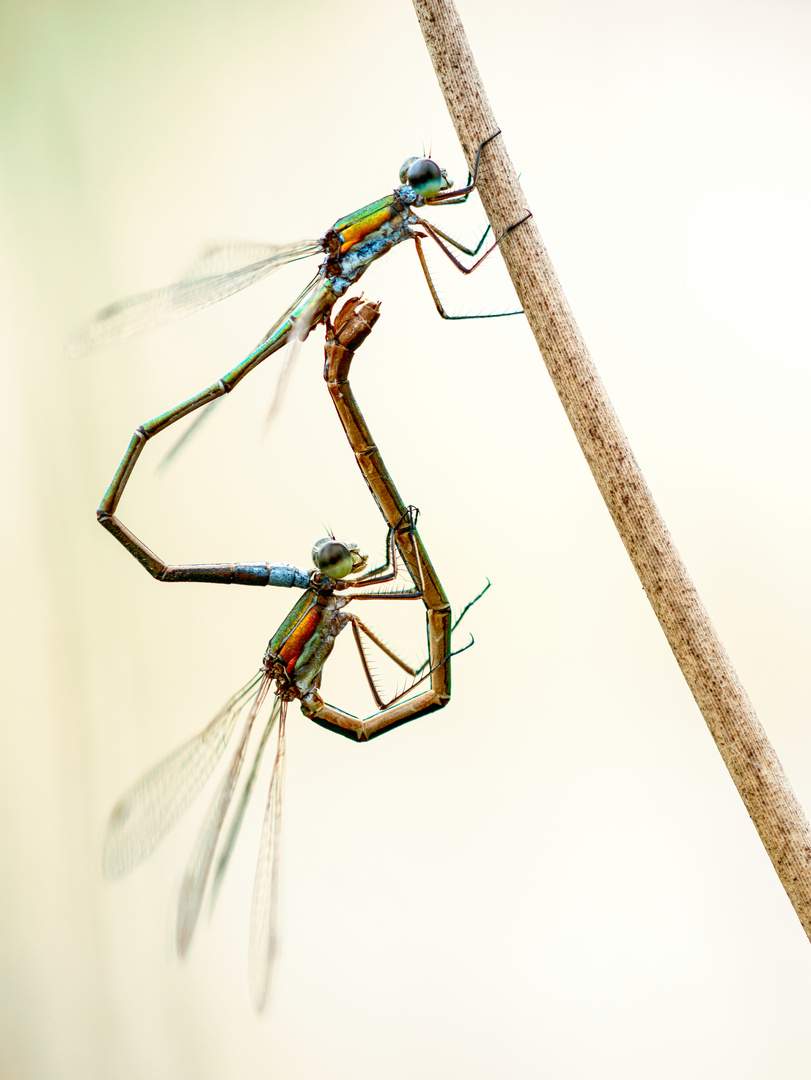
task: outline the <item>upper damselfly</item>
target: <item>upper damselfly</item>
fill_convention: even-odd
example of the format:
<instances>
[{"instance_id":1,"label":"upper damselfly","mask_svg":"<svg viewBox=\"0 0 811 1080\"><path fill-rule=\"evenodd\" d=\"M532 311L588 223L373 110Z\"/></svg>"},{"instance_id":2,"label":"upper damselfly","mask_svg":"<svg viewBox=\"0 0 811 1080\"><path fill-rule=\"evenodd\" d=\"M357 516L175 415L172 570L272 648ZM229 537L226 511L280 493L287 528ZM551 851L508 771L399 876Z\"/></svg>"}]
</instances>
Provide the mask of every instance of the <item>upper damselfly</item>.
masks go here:
<instances>
[{"instance_id":1,"label":"upper damselfly","mask_svg":"<svg viewBox=\"0 0 811 1080\"><path fill-rule=\"evenodd\" d=\"M154 329L210 305L261 280L280 267L320 253L325 256L316 275L271 328L255 349L237 366L201 392L140 427L146 439L231 391L252 369L287 344L289 348L280 370L274 407L298 346L316 325L328 322L334 305L377 259L405 240L413 240L438 313L445 319L486 318L499 315L449 315L442 305L427 266L422 241L431 238L460 272L467 274L475 270L506 234L527 218L513 224L479 257L489 226L475 247L466 247L416 213L419 208L464 203L475 189L482 151L500 132L482 142L466 185L455 189L447 174L429 157L409 157L400 169L400 185L392 193L339 220L318 240L309 240L280 247L254 244L226 245L210 248L183 281L117 302L101 310L69 343L69 354L76 355L121 341L145 330ZM466 267L452 250L477 259Z\"/></svg>"}]
</instances>

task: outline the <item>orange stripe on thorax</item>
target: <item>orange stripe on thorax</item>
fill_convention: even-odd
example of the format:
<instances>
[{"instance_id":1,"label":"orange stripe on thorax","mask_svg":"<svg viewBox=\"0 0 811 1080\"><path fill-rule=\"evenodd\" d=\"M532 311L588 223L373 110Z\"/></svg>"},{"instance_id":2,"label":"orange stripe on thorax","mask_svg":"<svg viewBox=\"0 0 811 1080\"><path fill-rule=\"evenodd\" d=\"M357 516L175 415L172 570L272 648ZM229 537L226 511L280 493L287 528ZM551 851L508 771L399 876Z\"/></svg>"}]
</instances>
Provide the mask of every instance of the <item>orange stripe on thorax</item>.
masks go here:
<instances>
[{"instance_id":1,"label":"orange stripe on thorax","mask_svg":"<svg viewBox=\"0 0 811 1080\"><path fill-rule=\"evenodd\" d=\"M344 254L357 244L396 216L396 212L390 204L375 212L366 215L358 221L345 225L341 232L342 243L340 249L340 254Z\"/></svg>"},{"instance_id":2,"label":"orange stripe on thorax","mask_svg":"<svg viewBox=\"0 0 811 1080\"><path fill-rule=\"evenodd\" d=\"M279 654L284 663L286 671L291 675L304 649L313 635L321 619L322 611L318 606L313 606L307 610L281 647Z\"/></svg>"}]
</instances>

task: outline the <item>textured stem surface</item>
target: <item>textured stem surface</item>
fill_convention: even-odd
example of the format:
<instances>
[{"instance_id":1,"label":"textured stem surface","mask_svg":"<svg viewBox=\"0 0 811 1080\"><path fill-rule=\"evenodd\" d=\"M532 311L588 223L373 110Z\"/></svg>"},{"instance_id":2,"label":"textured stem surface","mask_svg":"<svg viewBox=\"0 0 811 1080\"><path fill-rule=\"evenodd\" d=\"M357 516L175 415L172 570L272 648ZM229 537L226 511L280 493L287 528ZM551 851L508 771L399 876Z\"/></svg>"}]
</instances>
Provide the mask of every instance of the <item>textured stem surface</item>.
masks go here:
<instances>
[{"instance_id":1,"label":"textured stem surface","mask_svg":"<svg viewBox=\"0 0 811 1080\"><path fill-rule=\"evenodd\" d=\"M811 938L811 834L807 819L707 613L650 492L578 328L540 236L534 217L505 237L500 249L555 387L617 529L691 691L807 935ZM445 100L469 166L481 142L498 129L462 25L452 0L414 0L415 9ZM496 236L522 217L529 208L502 137L487 146L480 165L478 191Z\"/></svg>"}]
</instances>

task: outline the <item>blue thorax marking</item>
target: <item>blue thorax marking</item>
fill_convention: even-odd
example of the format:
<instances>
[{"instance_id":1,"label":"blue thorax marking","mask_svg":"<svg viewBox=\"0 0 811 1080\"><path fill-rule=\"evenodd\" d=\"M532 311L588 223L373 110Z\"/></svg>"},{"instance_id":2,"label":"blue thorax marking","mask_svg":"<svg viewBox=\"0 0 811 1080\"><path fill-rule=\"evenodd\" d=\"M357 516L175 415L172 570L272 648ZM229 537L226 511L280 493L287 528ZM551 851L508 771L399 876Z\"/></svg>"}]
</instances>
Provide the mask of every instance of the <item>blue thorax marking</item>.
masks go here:
<instances>
[{"instance_id":1,"label":"blue thorax marking","mask_svg":"<svg viewBox=\"0 0 811 1080\"><path fill-rule=\"evenodd\" d=\"M338 297L364 273L371 263L385 254L399 243L412 238L412 233L405 215L398 215L393 219L387 222L361 242L355 245L339 259L340 272L331 278L331 287Z\"/></svg>"},{"instance_id":2,"label":"blue thorax marking","mask_svg":"<svg viewBox=\"0 0 811 1080\"><path fill-rule=\"evenodd\" d=\"M423 202L422 198L414 192L410 185L405 185L394 190L395 197L401 201L406 206L422 206Z\"/></svg>"}]
</instances>

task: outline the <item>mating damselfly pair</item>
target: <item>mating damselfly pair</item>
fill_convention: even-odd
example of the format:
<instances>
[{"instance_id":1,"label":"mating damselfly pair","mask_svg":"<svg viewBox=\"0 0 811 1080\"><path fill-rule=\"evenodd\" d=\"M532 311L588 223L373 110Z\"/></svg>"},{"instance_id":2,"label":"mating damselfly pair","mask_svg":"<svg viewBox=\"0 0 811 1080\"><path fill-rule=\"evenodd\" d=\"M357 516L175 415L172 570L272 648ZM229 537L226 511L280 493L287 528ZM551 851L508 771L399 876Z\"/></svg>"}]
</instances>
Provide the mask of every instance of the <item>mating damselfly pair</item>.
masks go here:
<instances>
[{"instance_id":1,"label":"mating damselfly pair","mask_svg":"<svg viewBox=\"0 0 811 1080\"><path fill-rule=\"evenodd\" d=\"M451 618L447 599L416 530L417 510L404 504L382 462L347 382L354 349L365 339L377 317L377 306L350 300L332 326L333 306L376 259L406 239L413 239L438 312L447 319L427 269L421 241L430 236L463 273L472 271L493 248L465 268L448 245L475 259L484 242L468 249L415 214L414 208L464 202L475 188L480 156L489 139L480 148L466 186L455 190L447 176L430 158L409 159L401 168L401 186L388 196L340 220L319 240L270 250L245 266L225 268L245 247L211 251L185 281L105 308L73 342L74 353L105 344L189 313L236 292L287 263L321 252L326 256L317 275L245 360L212 386L137 429L98 511L99 520L158 580L299 587L304 593L271 639L259 673L230 700L208 727L150 772L125 795L112 813L105 845L104 864L108 876L121 876L147 856L204 786L242 715L246 716L236 750L213 799L184 877L179 904L176 941L181 955L187 950L208 884L215 895L231 853L271 731L278 733L255 881L250 944L251 993L257 1009L265 1003L274 948L278 841L283 770L285 721L288 701L299 700L304 714L331 729L363 740L445 705L450 698ZM368 557L355 545L327 537L314 548L315 571L273 563L169 565L147 547L116 516L119 501L147 439L230 391L261 361L287 345L282 367L287 370L300 343L319 322L327 326L326 378L343 426L370 489L388 524L385 564L366 572ZM421 669L408 666L356 616L343 610L351 600L423 599L429 654ZM350 625L379 711L364 721L326 703L319 693L323 669L339 631ZM387 701L379 693L366 656L373 644L410 675L413 683ZM251 739L258 715L270 696L275 699L258 737ZM405 587L392 587L402 562L408 575ZM252 754L252 762L233 805L244 764ZM413 696L411 691L425 680L431 688Z\"/></svg>"}]
</instances>

